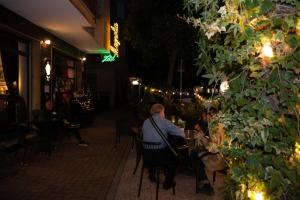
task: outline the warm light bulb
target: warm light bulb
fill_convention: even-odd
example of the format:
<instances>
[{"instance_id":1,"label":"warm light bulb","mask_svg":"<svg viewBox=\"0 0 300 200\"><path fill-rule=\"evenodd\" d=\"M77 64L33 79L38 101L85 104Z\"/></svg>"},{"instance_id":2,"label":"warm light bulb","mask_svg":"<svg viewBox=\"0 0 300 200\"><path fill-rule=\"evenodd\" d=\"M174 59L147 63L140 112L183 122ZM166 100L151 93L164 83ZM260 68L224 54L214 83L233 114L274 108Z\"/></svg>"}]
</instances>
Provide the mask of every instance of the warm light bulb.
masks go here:
<instances>
[{"instance_id":1,"label":"warm light bulb","mask_svg":"<svg viewBox=\"0 0 300 200\"><path fill-rule=\"evenodd\" d=\"M264 199L263 194L262 192L252 191L248 191L248 197L252 200L263 200Z\"/></svg>"},{"instance_id":2,"label":"warm light bulb","mask_svg":"<svg viewBox=\"0 0 300 200\"><path fill-rule=\"evenodd\" d=\"M262 52L265 57L273 57L273 50L271 46L270 47L270 43L266 43L266 45L265 43L262 49Z\"/></svg>"},{"instance_id":3,"label":"warm light bulb","mask_svg":"<svg viewBox=\"0 0 300 200\"><path fill-rule=\"evenodd\" d=\"M133 80L132 83L132 85L139 85L139 84L138 80Z\"/></svg>"},{"instance_id":4,"label":"warm light bulb","mask_svg":"<svg viewBox=\"0 0 300 200\"><path fill-rule=\"evenodd\" d=\"M263 194L260 192L256 193L255 194L254 196L255 200L263 200Z\"/></svg>"},{"instance_id":5,"label":"warm light bulb","mask_svg":"<svg viewBox=\"0 0 300 200\"><path fill-rule=\"evenodd\" d=\"M51 40L47 39L44 41L45 44L50 45L51 44Z\"/></svg>"},{"instance_id":6,"label":"warm light bulb","mask_svg":"<svg viewBox=\"0 0 300 200\"><path fill-rule=\"evenodd\" d=\"M86 57L82 57L82 61L86 61Z\"/></svg>"},{"instance_id":7,"label":"warm light bulb","mask_svg":"<svg viewBox=\"0 0 300 200\"><path fill-rule=\"evenodd\" d=\"M220 90L222 94L223 93L230 88L229 87L228 81L223 81L220 86Z\"/></svg>"}]
</instances>

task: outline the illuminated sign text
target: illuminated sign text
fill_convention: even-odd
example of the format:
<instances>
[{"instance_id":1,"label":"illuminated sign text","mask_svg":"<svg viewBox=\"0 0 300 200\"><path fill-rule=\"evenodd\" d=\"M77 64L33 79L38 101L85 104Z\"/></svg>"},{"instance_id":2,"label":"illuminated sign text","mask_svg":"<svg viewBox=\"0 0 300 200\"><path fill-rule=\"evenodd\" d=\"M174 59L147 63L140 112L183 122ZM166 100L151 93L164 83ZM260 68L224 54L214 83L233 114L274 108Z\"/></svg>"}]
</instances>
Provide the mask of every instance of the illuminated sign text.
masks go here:
<instances>
[{"instance_id":1,"label":"illuminated sign text","mask_svg":"<svg viewBox=\"0 0 300 200\"><path fill-rule=\"evenodd\" d=\"M103 63L106 62L111 62L115 61L116 54L112 56L111 54L107 54L109 55L104 55L104 56L101 62Z\"/></svg>"},{"instance_id":2,"label":"illuminated sign text","mask_svg":"<svg viewBox=\"0 0 300 200\"><path fill-rule=\"evenodd\" d=\"M112 30L114 35L113 46L110 46L110 50L118 57L119 57L119 50L120 42L118 38L119 32L118 23L114 23L113 27L112 25L111 28Z\"/></svg>"}]
</instances>

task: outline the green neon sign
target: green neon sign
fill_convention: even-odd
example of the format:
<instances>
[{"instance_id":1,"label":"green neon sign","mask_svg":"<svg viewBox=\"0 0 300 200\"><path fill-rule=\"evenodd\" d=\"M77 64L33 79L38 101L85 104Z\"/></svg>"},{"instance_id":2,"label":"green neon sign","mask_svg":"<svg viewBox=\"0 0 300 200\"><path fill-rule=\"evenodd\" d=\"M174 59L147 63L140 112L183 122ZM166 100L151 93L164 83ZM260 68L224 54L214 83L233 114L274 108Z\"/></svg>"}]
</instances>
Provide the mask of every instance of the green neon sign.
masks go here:
<instances>
[{"instance_id":1,"label":"green neon sign","mask_svg":"<svg viewBox=\"0 0 300 200\"><path fill-rule=\"evenodd\" d=\"M104 55L102 61L101 60L102 63L107 62L114 62L115 60L116 55L113 55L113 56L110 54L106 55Z\"/></svg>"}]
</instances>

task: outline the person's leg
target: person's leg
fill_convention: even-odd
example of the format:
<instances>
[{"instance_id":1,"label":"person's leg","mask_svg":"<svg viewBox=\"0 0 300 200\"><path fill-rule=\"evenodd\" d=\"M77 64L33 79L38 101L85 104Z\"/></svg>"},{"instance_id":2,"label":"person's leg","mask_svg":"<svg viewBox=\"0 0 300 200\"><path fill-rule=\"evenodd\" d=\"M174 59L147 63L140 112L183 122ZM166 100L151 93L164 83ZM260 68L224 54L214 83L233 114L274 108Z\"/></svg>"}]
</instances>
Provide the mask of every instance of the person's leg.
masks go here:
<instances>
[{"instance_id":1,"label":"person's leg","mask_svg":"<svg viewBox=\"0 0 300 200\"><path fill-rule=\"evenodd\" d=\"M178 164L177 159L172 153L169 149L166 149L163 154L164 160L166 162L167 170L164 183L163 184L164 189L168 189L176 185L176 182L174 180L176 174L176 170L177 164Z\"/></svg>"},{"instance_id":2,"label":"person's leg","mask_svg":"<svg viewBox=\"0 0 300 200\"><path fill-rule=\"evenodd\" d=\"M74 135L77 140L79 145L82 146L88 146L86 142L84 141L80 135L80 134L77 129L75 129L71 131L73 135Z\"/></svg>"},{"instance_id":3,"label":"person's leg","mask_svg":"<svg viewBox=\"0 0 300 200\"><path fill-rule=\"evenodd\" d=\"M213 189L210 184L207 176L205 170L205 166L202 160L201 159L197 161L200 163L198 163L199 171L199 175L200 176L196 177L199 181L200 182L199 186L200 187L196 189L201 193L204 193L208 195L212 195L213 193Z\"/></svg>"},{"instance_id":4,"label":"person's leg","mask_svg":"<svg viewBox=\"0 0 300 200\"><path fill-rule=\"evenodd\" d=\"M207 181L208 183L208 179L205 171L205 166L203 162L202 161L202 160L197 161L200 163L198 163L199 171L199 176L198 178L200 182L202 182Z\"/></svg>"},{"instance_id":5,"label":"person's leg","mask_svg":"<svg viewBox=\"0 0 300 200\"><path fill-rule=\"evenodd\" d=\"M165 176L164 186L168 187L172 187L175 183L174 179L176 174L176 166L172 164L171 164L169 165L168 165L167 169L166 178Z\"/></svg>"},{"instance_id":6,"label":"person's leg","mask_svg":"<svg viewBox=\"0 0 300 200\"><path fill-rule=\"evenodd\" d=\"M75 129L71 131L72 133L75 137L79 143L83 140L82 139L78 131L78 130Z\"/></svg>"},{"instance_id":7,"label":"person's leg","mask_svg":"<svg viewBox=\"0 0 300 200\"><path fill-rule=\"evenodd\" d=\"M156 179L155 175L156 171L155 168L151 167L148 167L149 177L150 181L152 182L156 182Z\"/></svg>"}]
</instances>

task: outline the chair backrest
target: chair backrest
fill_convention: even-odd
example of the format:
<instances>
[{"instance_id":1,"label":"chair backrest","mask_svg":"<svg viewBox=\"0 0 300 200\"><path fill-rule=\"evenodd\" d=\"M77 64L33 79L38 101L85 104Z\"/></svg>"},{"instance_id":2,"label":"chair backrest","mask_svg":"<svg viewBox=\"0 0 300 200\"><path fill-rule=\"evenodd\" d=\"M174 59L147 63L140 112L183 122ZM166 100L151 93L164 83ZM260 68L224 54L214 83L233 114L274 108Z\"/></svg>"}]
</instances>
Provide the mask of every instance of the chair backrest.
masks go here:
<instances>
[{"instance_id":1,"label":"chair backrest","mask_svg":"<svg viewBox=\"0 0 300 200\"><path fill-rule=\"evenodd\" d=\"M137 152L138 150L141 154L143 159L144 164L147 166L154 166L161 165L159 161L157 159L158 156L156 155L160 154L161 149L160 148L161 143L159 142L147 142L140 139L137 139L137 144L136 142L137 148Z\"/></svg>"},{"instance_id":2,"label":"chair backrest","mask_svg":"<svg viewBox=\"0 0 300 200\"><path fill-rule=\"evenodd\" d=\"M146 150L148 151L151 150L149 151L154 150L159 150L160 148L161 143L159 142L150 142L142 141L142 146L144 151Z\"/></svg>"}]
</instances>

